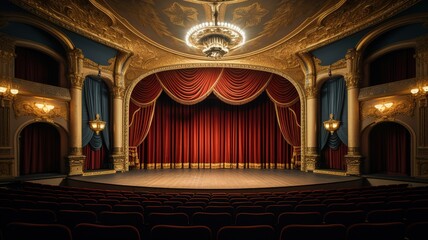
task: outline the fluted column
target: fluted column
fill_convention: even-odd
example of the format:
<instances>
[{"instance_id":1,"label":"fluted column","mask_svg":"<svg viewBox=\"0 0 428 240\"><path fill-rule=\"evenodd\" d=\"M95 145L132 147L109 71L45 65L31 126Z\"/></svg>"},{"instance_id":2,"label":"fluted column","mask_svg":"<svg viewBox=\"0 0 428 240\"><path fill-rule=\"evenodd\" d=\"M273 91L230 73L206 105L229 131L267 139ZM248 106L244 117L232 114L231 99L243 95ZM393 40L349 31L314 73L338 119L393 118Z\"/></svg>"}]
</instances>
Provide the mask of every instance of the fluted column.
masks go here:
<instances>
[{"instance_id":1,"label":"fluted column","mask_svg":"<svg viewBox=\"0 0 428 240\"><path fill-rule=\"evenodd\" d=\"M13 175L17 175L14 172L16 162L13 147L12 135L10 131L11 127L11 115L12 111L11 102L13 97L5 95L0 95L0 167L0 177L10 177ZM14 68L15 52L15 48L13 40L5 36L0 36L0 86L5 87L10 87L11 84L14 77Z\"/></svg>"},{"instance_id":2,"label":"fluted column","mask_svg":"<svg viewBox=\"0 0 428 240\"><path fill-rule=\"evenodd\" d=\"M123 75L119 74L115 74L115 85L113 89L113 148L113 152L111 156L111 160L112 160L115 171L123 171L128 170L129 166L126 166L125 161L125 157L123 145L123 116L124 110L123 112L124 83Z\"/></svg>"},{"instance_id":3,"label":"fluted column","mask_svg":"<svg viewBox=\"0 0 428 240\"><path fill-rule=\"evenodd\" d=\"M359 63L360 53L359 53L353 49L348 51L346 55L347 68L347 72L345 75L345 79L347 88L348 106L348 153L345 157L346 162L347 166L346 173L349 175L361 175L361 161L362 157L360 151L360 116L358 94L359 96L359 88L360 76L361 78Z\"/></svg>"},{"instance_id":4,"label":"fluted column","mask_svg":"<svg viewBox=\"0 0 428 240\"><path fill-rule=\"evenodd\" d=\"M428 99L427 95L421 95L416 98L416 109L415 113L417 121L417 129L416 133L417 141L415 161L416 161L414 175L421 177L428 177ZM415 51L416 69L416 80L418 87L420 87L428 85L428 37L423 37L418 40Z\"/></svg>"},{"instance_id":5,"label":"fluted column","mask_svg":"<svg viewBox=\"0 0 428 240\"><path fill-rule=\"evenodd\" d=\"M69 157L68 155L69 170L68 175L79 175L83 174L84 165L85 157L82 153L82 96L83 76L82 72L83 64L83 55L81 49L74 49L68 53L69 61L69 73L68 77L71 84L70 91L71 98L70 107L70 124L69 128L70 132L69 141Z\"/></svg>"},{"instance_id":6,"label":"fluted column","mask_svg":"<svg viewBox=\"0 0 428 240\"><path fill-rule=\"evenodd\" d=\"M309 83L305 88L307 99L307 122L306 135L307 143L305 159L304 158L305 171L312 171L316 169L319 165L318 142L317 136L318 132L318 128L317 115L319 103L318 102L318 91L317 86L313 85L314 81L314 74L307 74L306 78L306 82Z\"/></svg>"}]
</instances>

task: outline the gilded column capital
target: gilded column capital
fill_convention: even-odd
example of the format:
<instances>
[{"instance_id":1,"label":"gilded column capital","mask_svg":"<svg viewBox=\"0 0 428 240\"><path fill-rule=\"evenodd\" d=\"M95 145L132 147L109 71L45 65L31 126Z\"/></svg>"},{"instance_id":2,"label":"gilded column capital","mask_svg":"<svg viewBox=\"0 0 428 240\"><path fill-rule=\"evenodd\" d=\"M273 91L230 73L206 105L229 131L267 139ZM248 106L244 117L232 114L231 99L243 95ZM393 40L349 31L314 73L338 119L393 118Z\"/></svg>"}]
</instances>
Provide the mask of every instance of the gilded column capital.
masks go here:
<instances>
[{"instance_id":1,"label":"gilded column capital","mask_svg":"<svg viewBox=\"0 0 428 240\"><path fill-rule=\"evenodd\" d=\"M123 99L125 91L124 87L116 86L114 86L113 89L113 97L116 99Z\"/></svg>"},{"instance_id":2,"label":"gilded column capital","mask_svg":"<svg viewBox=\"0 0 428 240\"><path fill-rule=\"evenodd\" d=\"M308 99L317 98L319 91L317 87L313 85L309 85L311 86L305 86L305 92Z\"/></svg>"},{"instance_id":3,"label":"gilded column capital","mask_svg":"<svg viewBox=\"0 0 428 240\"><path fill-rule=\"evenodd\" d=\"M83 83L83 79L84 81L83 77L72 73L70 74L69 75L69 79L71 83L71 87L74 88L78 89L82 89Z\"/></svg>"},{"instance_id":4,"label":"gilded column capital","mask_svg":"<svg viewBox=\"0 0 428 240\"><path fill-rule=\"evenodd\" d=\"M346 73L344 77L345 77L346 86L349 91L349 89L358 88L360 80L360 76L352 73Z\"/></svg>"},{"instance_id":5,"label":"gilded column capital","mask_svg":"<svg viewBox=\"0 0 428 240\"><path fill-rule=\"evenodd\" d=\"M15 43L14 39L11 38L3 34L0 34L0 52L2 55L6 53L9 54L13 54L14 57L15 47Z\"/></svg>"}]
</instances>

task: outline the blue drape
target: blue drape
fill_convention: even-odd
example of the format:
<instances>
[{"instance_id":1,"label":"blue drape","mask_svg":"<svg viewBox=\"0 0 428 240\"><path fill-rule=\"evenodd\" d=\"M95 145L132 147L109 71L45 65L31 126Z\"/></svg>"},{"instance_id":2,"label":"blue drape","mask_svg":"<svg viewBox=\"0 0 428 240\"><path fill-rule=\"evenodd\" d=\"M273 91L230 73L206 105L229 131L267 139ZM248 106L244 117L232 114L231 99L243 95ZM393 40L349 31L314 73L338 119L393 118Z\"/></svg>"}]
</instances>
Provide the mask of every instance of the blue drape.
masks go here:
<instances>
[{"instance_id":1,"label":"blue drape","mask_svg":"<svg viewBox=\"0 0 428 240\"><path fill-rule=\"evenodd\" d=\"M324 148L327 143L329 147L333 149L337 149L342 141L346 146L348 143L348 120L347 97L347 92L345 80L341 76L341 78L330 79L324 83L321 89L321 100L320 137L320 150ZM334 119L341 121L341 124L338 130L332 135L327 131L323 128L323 122L329 119L330 112L334 114Z\"/></svg>"},{"instance_id":2,"label":"blue drape","mask_svg":"<svg viewBox=\"0 0 428 240\"><path fill-rule=\"evenodd\" d=\"M110 150L109 115L109 92L107 87L102 80L90 77L87 77L84 82L83 86L82 95L82 146L85 146L89 143L94 150L99 150L102 146L104 141L105 146ZM106 126L104 130L99 134L101 135L96 135L89 127L89 121L95 119L97 112L100 116L101 120L106 121Z\"/></svg>"}]
</instances>

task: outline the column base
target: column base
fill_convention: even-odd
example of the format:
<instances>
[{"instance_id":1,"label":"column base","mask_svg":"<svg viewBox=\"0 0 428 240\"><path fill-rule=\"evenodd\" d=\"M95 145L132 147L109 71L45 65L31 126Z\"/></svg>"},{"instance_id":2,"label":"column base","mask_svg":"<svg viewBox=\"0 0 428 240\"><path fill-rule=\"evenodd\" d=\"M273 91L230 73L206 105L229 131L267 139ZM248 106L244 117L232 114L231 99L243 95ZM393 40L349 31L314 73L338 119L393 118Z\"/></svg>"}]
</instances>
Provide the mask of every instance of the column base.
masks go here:
<instances>
[{"instance_id":1,"label":"column base","mask_svg":"<svg viewBox=\"0 0 428 240\"><path fill-rule=\"evenodd\" d=\"M86 157L87 156L81 155L71 155L67 157L68 159L68 175L70 176L77 175L81 175L83 174L84 164Z\"/></svg>"},{"instance_id":2,"label":"column base","mask_svg":"<svg viewBox=\"0 0 428 240\"><path fill-rule=\"evenodd\" d=\"M349 175L357 175L357 176L361 175L361 168L362 156L358 154L358 155L353 154L351 155L345 155L346 167L346 174Z\"/></svg>"},{"instance_id":3,"label":"column base","mask_svg":"<svg viewBox=\"0 0 428 240\"><path fill-rule=\"evenodd\" d=\"M304 171L308 172L312 172L316 169L319 168L319 159L320 159L319 155L306 155L305 158L305 167Z\"/></svg>"},{"instance_id":4,"label":"column base","mask_svg":"<svg viewBox=\"0 0 428 240\"><path fill-rule=\"evenodd\" d=\"M115 155L111 155L110 157L113 163L113 169L117 172L122 172L126 171L125 160L125 155L120 154L113 154Z\"/></svg>"}]
</instances>

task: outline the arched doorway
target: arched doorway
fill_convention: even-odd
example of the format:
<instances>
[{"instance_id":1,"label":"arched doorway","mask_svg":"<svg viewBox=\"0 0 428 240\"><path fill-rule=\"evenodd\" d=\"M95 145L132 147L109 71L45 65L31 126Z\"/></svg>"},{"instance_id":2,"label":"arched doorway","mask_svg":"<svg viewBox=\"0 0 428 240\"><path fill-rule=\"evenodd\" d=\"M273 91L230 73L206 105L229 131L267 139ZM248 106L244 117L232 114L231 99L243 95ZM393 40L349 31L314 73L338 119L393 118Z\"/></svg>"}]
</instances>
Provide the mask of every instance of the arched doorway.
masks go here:
<instances>
[{"instance_id":1,"label":"arched doorway","mask_svg":"<svg viewBox=\"0 0 428 240\"><path fill-rule=\"evenodd\" d=\"M370 133L369 138L370 173L383 174L398 176L410 176L410 166L411 144L409 131L403 126L397 123L391 122L383 122L374 126Z\"/></svg>"},{"instance_id":2,"label":"arched doorway","mask_svg":"<svg viewBox=\"0 0 428 240\"><path fill-rule=\"evenodd\" d=\"M60 173L61 169L61 139L59 131L52 125L48 123L34 123L27 126L20 132L19 139L19 149L20 153L19 158L19 175L25 175L45 173Z\"/></svg>"}]
</instances>

